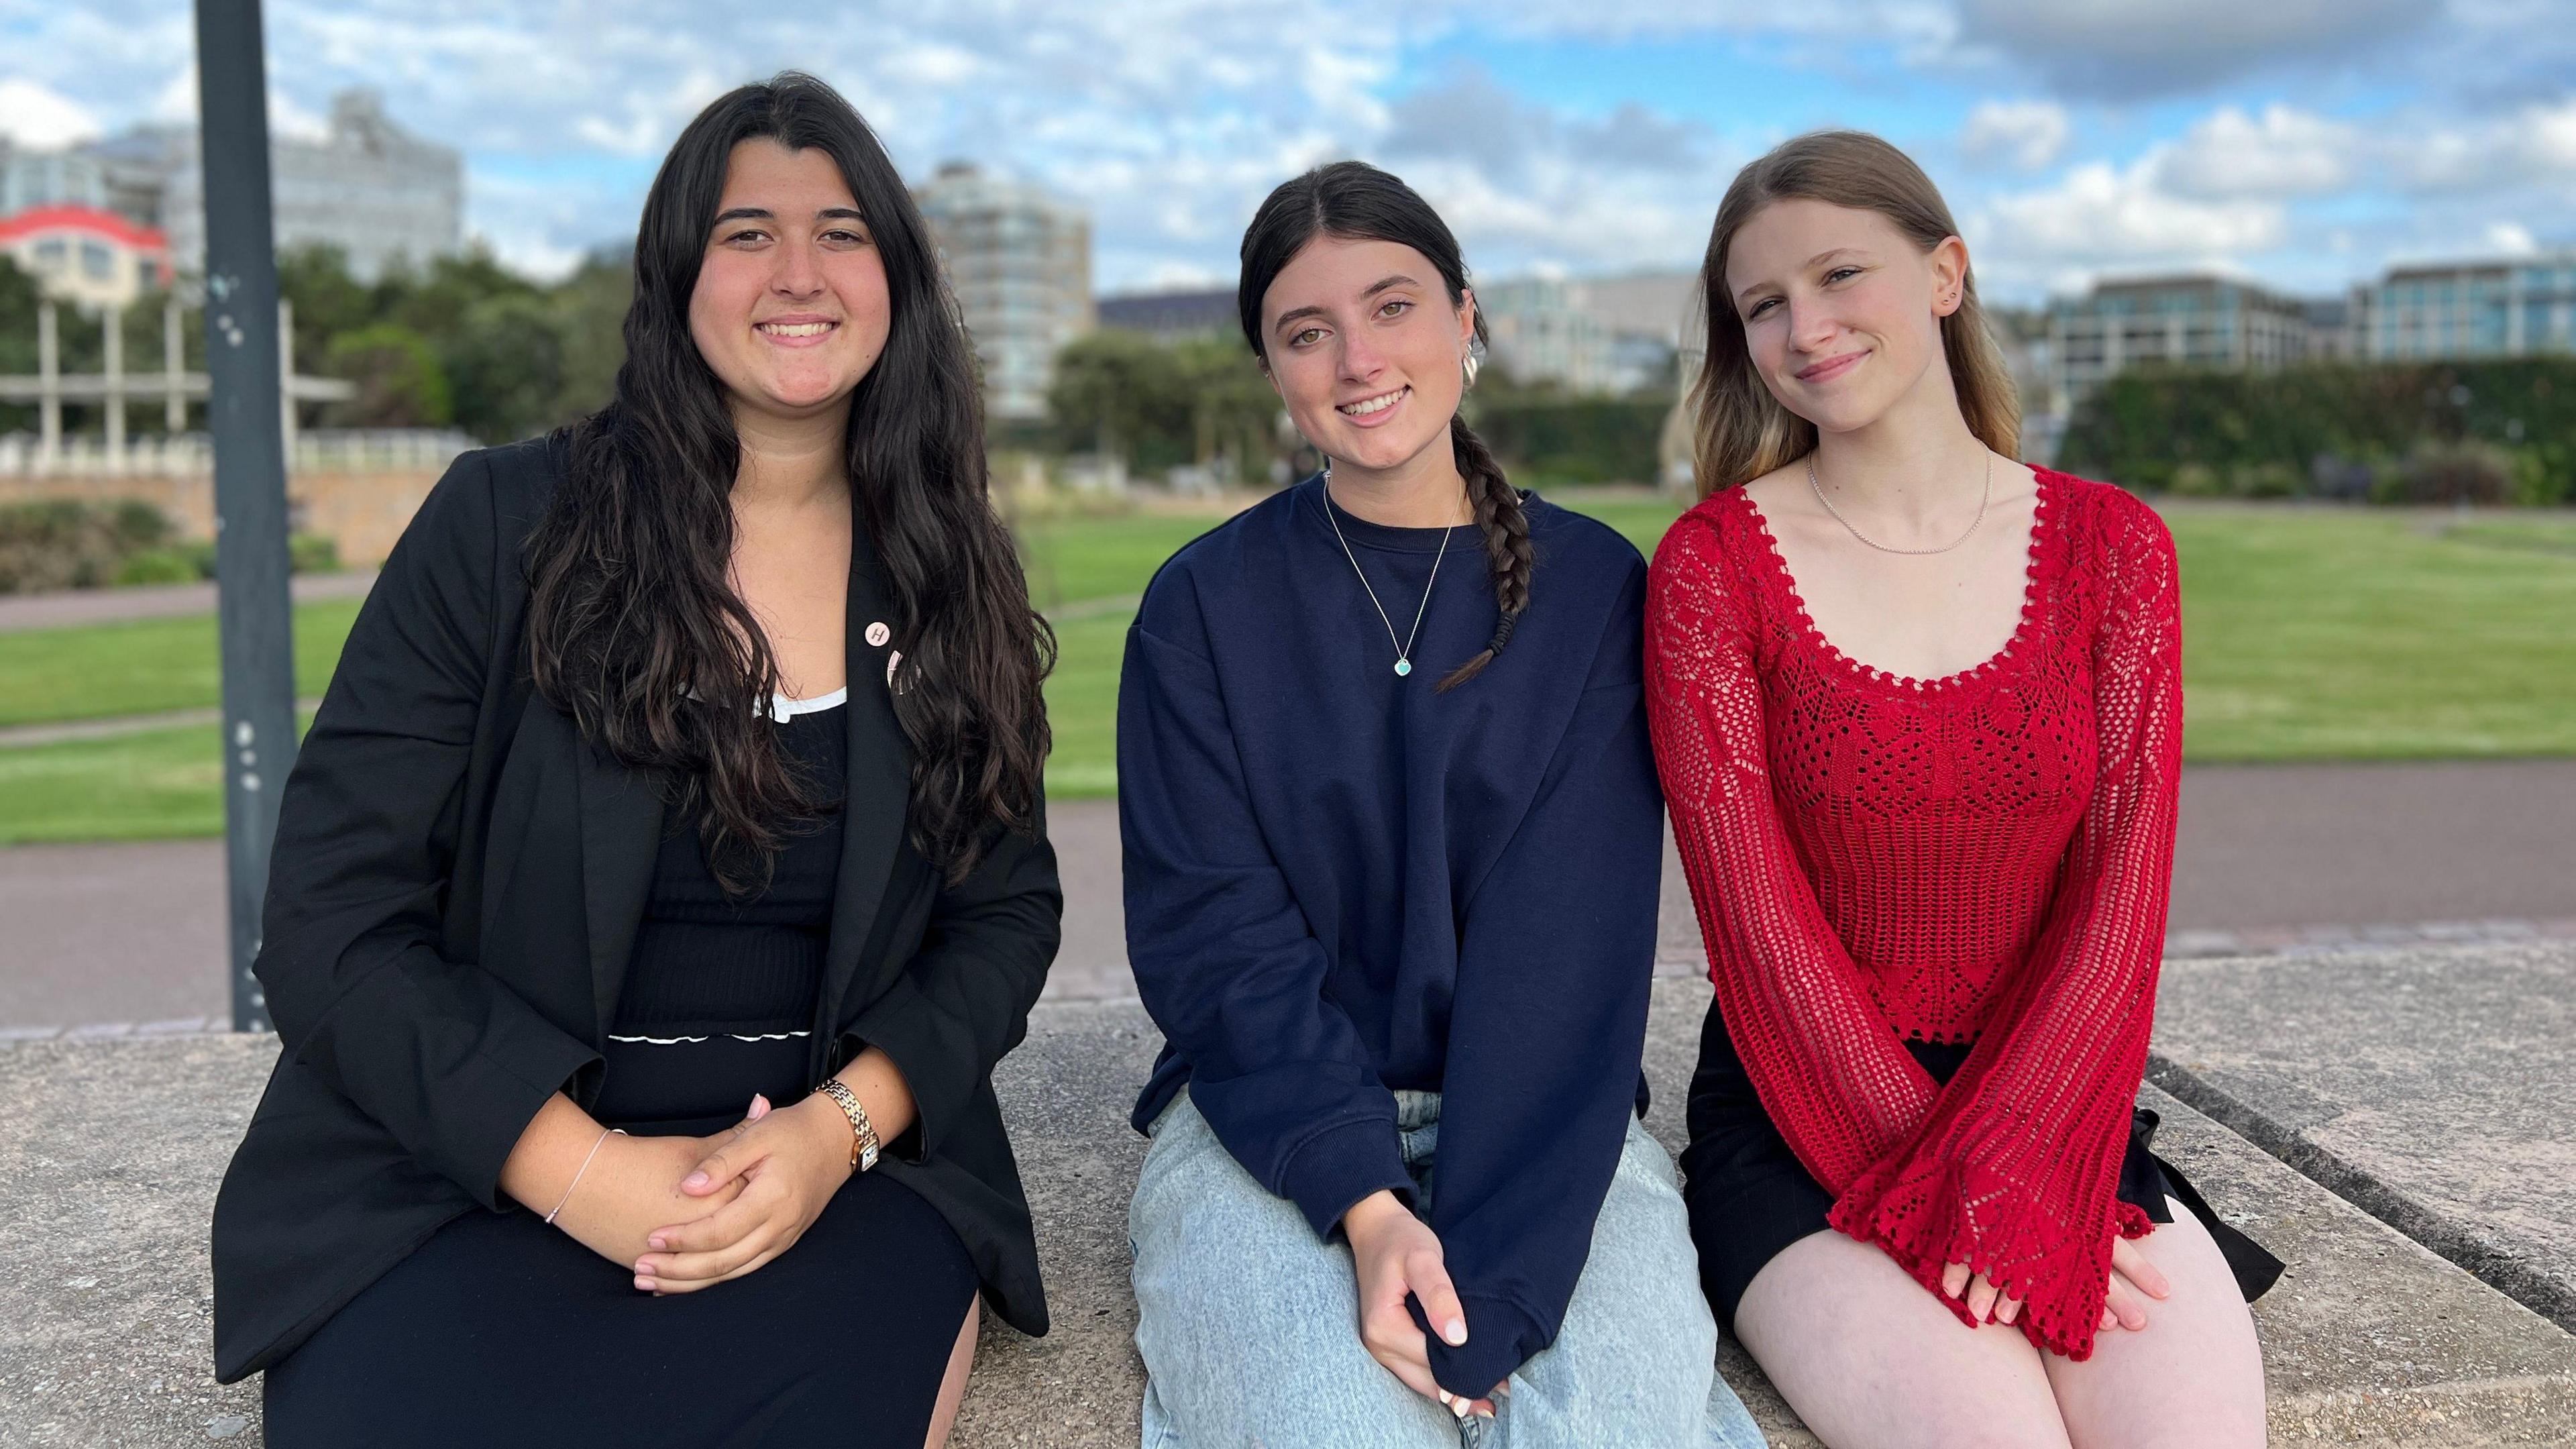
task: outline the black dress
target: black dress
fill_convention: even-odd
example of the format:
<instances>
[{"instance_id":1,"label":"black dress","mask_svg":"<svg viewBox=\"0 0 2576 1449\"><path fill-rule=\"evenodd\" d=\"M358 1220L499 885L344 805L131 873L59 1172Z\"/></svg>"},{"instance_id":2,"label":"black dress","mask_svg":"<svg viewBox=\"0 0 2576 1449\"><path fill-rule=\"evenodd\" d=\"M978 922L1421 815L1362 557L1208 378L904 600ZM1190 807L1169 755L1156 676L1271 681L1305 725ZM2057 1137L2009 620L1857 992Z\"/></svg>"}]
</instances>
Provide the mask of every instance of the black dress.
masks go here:
<instances>
[{"instance_id":1,"label":"black dress","mask_svg":"<svg viewBox=\"0 0 2576 1449\"><path fill-rule=\"evenodd\" d=\"M276 1449L357 1445L860 1445L915 1449L923 1442L954 1339L977 1290L977 1272L957 1234L921 1196L876 1173L851 1178L793 1248L752 1274L693 1293L656 1298L633 1290L631 1269L601 1258L533 1213L472 1210L444 1227L345 1306L265 1377L266 1439ZM755 1091L783 1108L801 1098L843 837L838 811L791 838L764 892L740 906L724 899L693 828L665 837L619 999L594 1116L637 1135L709 1135L741 1120ZM843 709L832 695L778 722L782 751L825 798L841 798L848 764Z\"/></svg>"},{"instance_id":2,"label":"black dress","mask_svg":"<svg viewBox=\"0 0 2576 1449\"><path fill-rule=\"evenodd\" d=\"M1704 1289L1718 1322L1732 1335L1736 1310L1752 1280L1771 1258L1803 1237L1827 1229L1833 1197L1802 1165L1761 1103L1714 1000L1705 1019L1699 1057L1686 1108L1690 1141L1681 1158L1685 1196ZM2115 1195L2161 1224L2173 1220L2167 1197L2182 1203L2210 1232L2249 1303L2270 1287L2284 1268L2267 1250L2219 1218L2178 1169L2152 1153L2150 1144L2161 1119L2152 1109L2137 1108ZM1946 1083L1964 1063L1973 1045L1908 1041L1905 1047L1937 1082Z\"/></svg>"}]
</instances>

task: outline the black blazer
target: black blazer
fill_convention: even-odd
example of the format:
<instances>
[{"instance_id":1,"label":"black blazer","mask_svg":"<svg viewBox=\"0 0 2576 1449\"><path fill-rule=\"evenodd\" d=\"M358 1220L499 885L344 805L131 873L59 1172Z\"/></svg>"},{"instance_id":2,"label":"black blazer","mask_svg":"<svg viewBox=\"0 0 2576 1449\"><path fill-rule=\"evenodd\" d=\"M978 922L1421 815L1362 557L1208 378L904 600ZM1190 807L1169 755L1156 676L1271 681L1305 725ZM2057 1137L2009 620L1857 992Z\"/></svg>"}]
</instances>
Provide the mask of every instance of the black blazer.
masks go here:
<instances>
[{"instance_id":1,"label":"black blazer","mask_svg":"<svg viewBox=\"0 0 2576 1449\"><path fill-rule=\"evenodd\" d=\"M526 659L528 592L521 550L560 478L558 448L541 439L461 456L428 498L371 590L285 788L256 968L284 1050L216 1199L212 1239L216 1376L229 1383L274 1363L446 1222L471 1210L517 1210L497 1189L501 1165L542 1102L559 1088L590 1104L665 819L660 785L585 746L572 720L533 692ZM1058 943L1062 893L1046 839L1004 834L965 882L950 888L905 839L910 749L890 707L886 649L865 643L865 625L894 618L863 530L855 545L848 607L849 777L845 840L810 1068L817 1081L872 1043L899 1065L918 1103L919 1123L875 1169L920 1193L958 1232L1000 1317L1028 1334L1047 1329L1031 1221L989 1074L1021 1037Z\"/></svg>"}]
</instances>

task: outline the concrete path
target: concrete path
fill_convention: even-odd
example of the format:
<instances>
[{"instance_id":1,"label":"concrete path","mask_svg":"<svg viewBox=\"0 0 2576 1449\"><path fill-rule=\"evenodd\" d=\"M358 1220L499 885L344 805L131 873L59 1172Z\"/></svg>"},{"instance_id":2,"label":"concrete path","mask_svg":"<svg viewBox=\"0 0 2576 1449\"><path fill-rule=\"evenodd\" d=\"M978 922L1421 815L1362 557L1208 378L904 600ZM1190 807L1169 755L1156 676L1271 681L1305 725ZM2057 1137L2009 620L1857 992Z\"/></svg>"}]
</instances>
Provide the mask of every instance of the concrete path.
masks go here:
<instances>
[{"instance_id":1,"label":"concrete path","mask_svg":"<svg viewBox=\"0 0 2576 1449\"><path fill-rule=\"evenodd\" d=\"M78 590L23 596L0 596L0 633L145 619L212 614L217 610L216 588L211 582L108 589ZM340 573L296 576L289 581L294 601L364 598L377 574L371 569Z\"/></svg>"},{"instance_id":2,"label":"concrete path","mask_svg":"<svg viewBox=\"0 0 2576 1449\"><path fill-rule=\"evenodd\" d=\"M206 1223L215 1186L276 1052L273 1038L212 1035L153 1042L53 1041L0 1048L0 1218L15 1230L0 1237L0 1442L75 1446L261 1442L256 1386L216 1387L208 1369ZM2271 1442L2281 1446L2558 1445L2576 1441L2576 1338L2469 1277L2152 1087L2145 1098L2166 1115L2159 1142L2224 1212L2287 1261L2288 1274L2257 1307L2271 1395ZM1145 1144L1123 1123L1129 1097L1158 1040L1133 1002L1042 1004L1026 1041L995 1076L1036 1218L1054 1331L1034 1341L987 1320L957 1448L1133 1449L1142 1376L1134 1354L1124 1209ZM1646 1063L1658 1104L1648 1124L1675 1147L1681 1097L1708 991L1695 980L1658 983ZM1740 1350L1728 1345L1721 1363L1777 1447L1815 1445Z\"/></svg>"},{"instance_id":3,"label":"concrete path","mask_svg":"<svg viewBox=\"0 0 2576 1449\"><path fill-rule=\"evenodd\" d=\"M2177 955L2311 949L2361 941L2576 936L2576 889L2568 875L2576 850L2576 760L2430 764L2196 768L2186 771L2171 937ZM35 846L0 849L0 1029L166 1021L226 1014L221 844L196 841L130 845ZM1068 896L1064 947L1050 981L1049 999L1093 999L1133 993L1125 962L1115 803L1064 801L1050 813ZM1697 974L1704 959L1685 881L1668 847L1658 956L1672 974Z\"/></svg>"}]
</instances>

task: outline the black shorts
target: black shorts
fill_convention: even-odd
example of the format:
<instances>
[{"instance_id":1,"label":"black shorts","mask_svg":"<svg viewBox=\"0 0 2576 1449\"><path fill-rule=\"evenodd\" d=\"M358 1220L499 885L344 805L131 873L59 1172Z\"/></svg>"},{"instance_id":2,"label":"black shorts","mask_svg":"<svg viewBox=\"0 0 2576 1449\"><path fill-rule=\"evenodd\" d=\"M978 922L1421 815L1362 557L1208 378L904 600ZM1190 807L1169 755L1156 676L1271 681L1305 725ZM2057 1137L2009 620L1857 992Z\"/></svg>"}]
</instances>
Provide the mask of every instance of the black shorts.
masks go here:
<instances>
[{"instance_id":1,"label":"black shorts","mask_svg":"<svg viewBox=\"0 0 2576 1449\"><path fill-rule=\"evenodd\" d=\"M1827 1227L1833 1198L1801 1164L1765 1110L1712 1000L1686 1109L1690 1142L1681 1159L1692 1234L1698 1251L1703 1288L1719 1323L1732 1333L1734 1314L1756 1273L1788 1245ZM2150 1151L2159 1118L2151 1109L2135 1110L2116 1195L2160 1223L2172 1221L2168 1198L2181 1202L2212 1233L2249 1302L2268 1289L2283 1269L2279 1260L2218 1217L2177 1169ZM1945 1082L1963 1065L1971 1046L1907 1041L1907 1049L1936 1081Z\"/></svg>"}]
</instances>

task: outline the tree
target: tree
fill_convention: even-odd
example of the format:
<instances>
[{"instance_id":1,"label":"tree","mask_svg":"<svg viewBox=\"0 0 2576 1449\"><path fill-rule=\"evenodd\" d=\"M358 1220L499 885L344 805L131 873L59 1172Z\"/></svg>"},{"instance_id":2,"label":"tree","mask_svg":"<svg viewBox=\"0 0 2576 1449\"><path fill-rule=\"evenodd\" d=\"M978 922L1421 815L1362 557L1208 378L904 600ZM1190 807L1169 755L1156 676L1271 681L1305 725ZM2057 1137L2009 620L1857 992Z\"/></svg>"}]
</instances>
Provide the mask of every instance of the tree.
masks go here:
<instances>
[{"instance_id":1,"label":"tree","mask_svg":"<svg viewBox=\"0 0 2576 1449\"><path fill-rule=\"evenodd\" d=\"M453 419L452 400L448 381L429 342L417 332L398 323L385 322L339 334L332 339L327 362L331 374L356 384L357 396L349 402L331 406L330 421L345 426L377 428L445 426Z\"/></svg>"}]
</instances>

